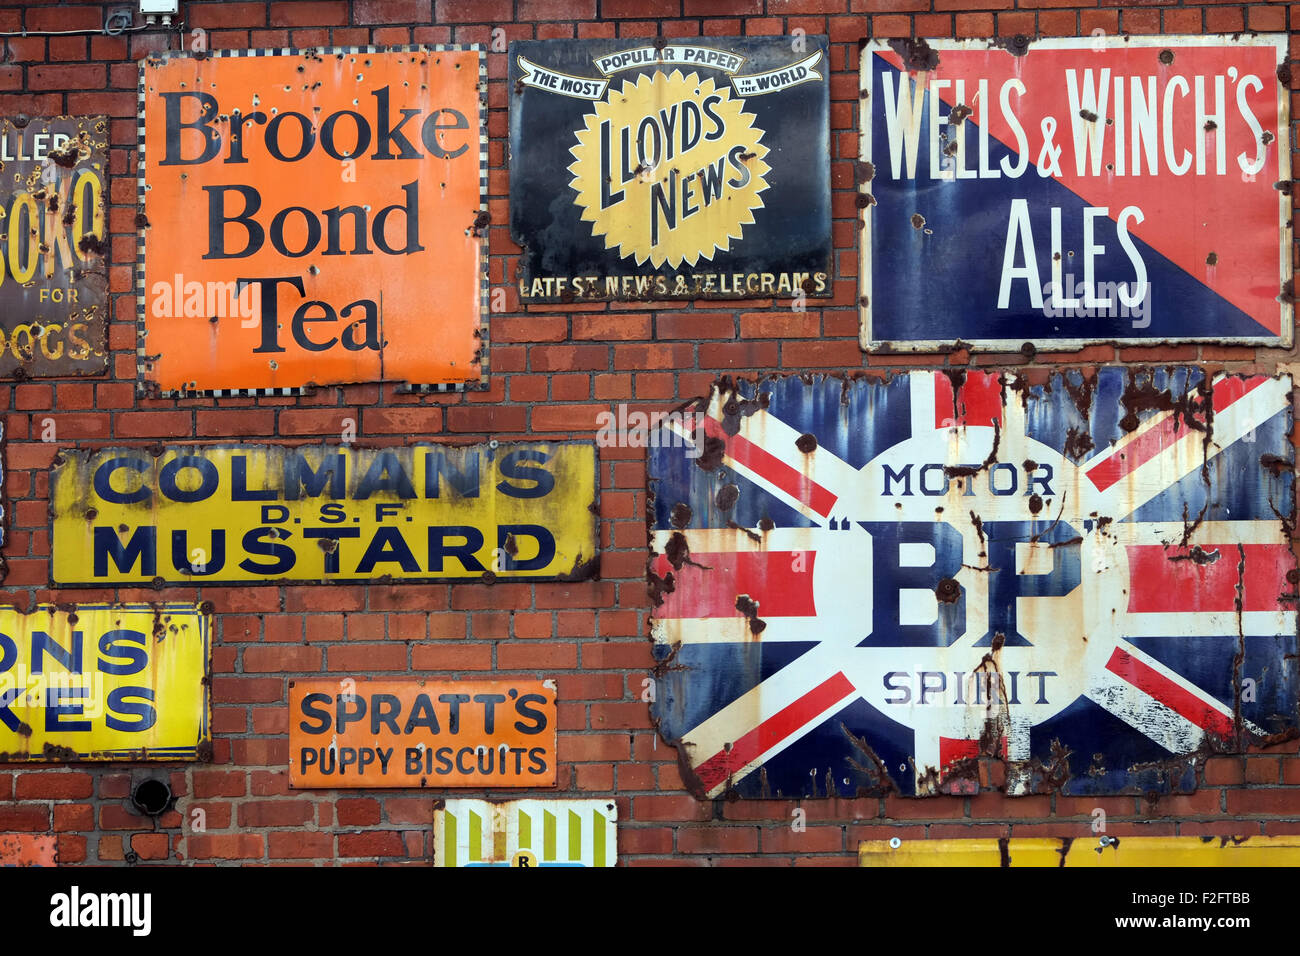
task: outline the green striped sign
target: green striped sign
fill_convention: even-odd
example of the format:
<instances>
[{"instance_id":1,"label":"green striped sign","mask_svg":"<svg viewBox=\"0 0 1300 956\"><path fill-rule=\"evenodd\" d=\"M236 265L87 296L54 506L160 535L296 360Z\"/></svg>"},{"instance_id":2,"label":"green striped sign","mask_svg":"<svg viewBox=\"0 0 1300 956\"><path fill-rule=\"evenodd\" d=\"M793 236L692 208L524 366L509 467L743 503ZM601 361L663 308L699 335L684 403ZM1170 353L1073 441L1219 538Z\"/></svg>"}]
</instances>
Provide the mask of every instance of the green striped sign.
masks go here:
<instances>
[{"instance_id":1,"label":"green striped sign","mask_svg":"<svg viewBox=\"0 0 1300 956\"><path fill-rule=\"evenodd\" d=\"M511 866L522 867L557 866L609 867L616 864L616 805L609 799L575 799L519 800L500 803L471 799L449 799L434 813L435 866Z\"/></svg>"}]
</instances>

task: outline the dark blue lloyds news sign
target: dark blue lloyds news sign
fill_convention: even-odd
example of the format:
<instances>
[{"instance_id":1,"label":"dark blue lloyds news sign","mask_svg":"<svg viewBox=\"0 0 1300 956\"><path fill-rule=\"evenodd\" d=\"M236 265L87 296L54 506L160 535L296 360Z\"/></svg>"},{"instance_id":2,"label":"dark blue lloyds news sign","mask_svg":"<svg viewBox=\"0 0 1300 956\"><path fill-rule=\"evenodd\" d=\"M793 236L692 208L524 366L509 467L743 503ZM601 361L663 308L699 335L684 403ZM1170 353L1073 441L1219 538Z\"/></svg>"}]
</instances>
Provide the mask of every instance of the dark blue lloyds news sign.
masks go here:
<instances>
[{"instance_id":1,"label":"dark blue lloyds news sign","mask_svg":"<svg viewBox=\"0 0 1300 956\"><path fill-rule=\"evenodd\" d=\"M1292 340L1290 156L1278 141L1288 130L1288 96L1277 75L1288 54L1285 35L1238 37L1099 37L1001 44L985 41L870 41L861 58L862 134L859 179L865 218L861 271L862 345L924 352L963 342L982 348L1079 348L1090 342L1207 341L1289 346Z\"/></svg>"},{"instance_id":2,"label":"dark blue lloyds news sign","mask_svg":"<svg viewBox=\"0 0 1300 956\"><path fill-rule=\"evenodd\" d=\"M815 297L833 293L830 220L828 55L826 38L799 35L786 37L555 40L512 42L509 53L511 234L522 249L517 277L523 301Z\"/></svg>"}]
</instances>

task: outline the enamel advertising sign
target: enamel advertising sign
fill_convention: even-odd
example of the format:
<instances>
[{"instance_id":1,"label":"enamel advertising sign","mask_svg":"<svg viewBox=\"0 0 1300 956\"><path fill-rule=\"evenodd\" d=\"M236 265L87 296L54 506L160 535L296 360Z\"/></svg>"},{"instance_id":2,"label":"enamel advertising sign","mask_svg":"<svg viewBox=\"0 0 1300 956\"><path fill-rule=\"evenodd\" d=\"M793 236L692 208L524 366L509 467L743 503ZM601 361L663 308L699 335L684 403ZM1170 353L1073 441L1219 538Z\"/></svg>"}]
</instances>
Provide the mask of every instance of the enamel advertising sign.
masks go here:
<instances>
[{"instance_id":1,"label":"enamel advertising sign","mask_svg":"<svg viewBox=\"0 0 1300 956\"><path fill-rule=\"evenodd\" d=\"M426 444L398 447L224 445L168 447L155 455L144 449L64 450L52 469L53 576L56 583L96 585L133 582L235 583L239 582L444 579L493 581L496 577L581 580L594 574L597 543L595 514L596 455L594 443L492 443L485 445Z\"/></svg>"},{"instance_id":2,"label":"enamel advertising sign","mask_svg":"<svg viewBox=\"0 0 1300 956\"><path fill-rule=\"evenodd\" d=\"M62 116L22 120L16 117L0 118L0 235L5 240L0 252L0 378L94 375L103 372L108 361L105 346L105 305L107 297L106 225L109 128L106 116Z\"/></svg>"},{"instance_id":3,"label":"enamel advertising sign","mask_svg":"<svg viewBox=\"0 0 1300 956\"><path fill-rule=\"evenodd\" d=\"M140 605L69 604L60 607L42 606L30 614L0 608L0 763L31 761L56 762L100 760L196 760L210 747L209 708L210 616L194 604Z\"/></svg>"},{"instance_id":4,"label":"enamel advertising sign","mask_svg":"<svg viewBox=\"0 0 1300 956\"><path fill-rule=\"evenodd\" d=\"M358 788L425 787L536 788L556 785L556 689L554 681L520 681L343 680L290 680L290 782L294 788Z\"/></svg>"},{"instance_id":5,"label":"enamel advertising sign","mask_svg":"<svg viewBox=\"0 0 1300 956\"><path fill-rule=\"evenodd\" d=\"M434 865L441 867L613 867L617 861L617 805L609 799L526 799L499 803L473 799L448 799L434 814Z\"/></svg>"},{"instance_id":6,"label":"enamel advertising sign","mask_svg":"<svg viewBox=\"0 0 1300 956\"><path fill-rule=\"evenodd\" d=\"M290 51L217 51L200 58L174 54L153 55L141 64L139 371L143 389L171 394L233 390L280 390L339 383L394 381L411 386L463 387L480 384L485 374L483 320L486 276L484 66L478 49L437 46L378 52L373 48Z\"/></svg>"},{"instance_id":7,"label":"enamel advertising sign","mask_svg":"<svg viewBox=\"0 0 1300 956\"><path fill-rule=\"evenodd\" d=\"M787 377L719 386L702 406L703 455L664 439L649 448L657 673L652 712L663 737L679 747L697 796L785 797L976 792L984 761L1005 762L1007 793L1101 794L1194 788L1199 757L1293 734L1297 726L1296 560L1289 547L1294 517L1290 377L1205 377L1199 369L1105 369L1056 375L1042 385L977 372L917 372L880 381Z\"/></svg>"},{"instance_id":8,"label":"enamel advertising sign","mask_svg":"<svg viewBox=\"0 0 1300 956\"><path fill-rule=\"evenodd\" d=\"M647 299L770 298L792 299L833 294L830 226L828 48L825 36L713 37L664 42L630 39L521 41L509 45L511 236L523 248L518 279L521 300L545 302Z\"/></svg>"},{"instance_id":9,"label":"enamel advertising sign","mask_svg":"<svg viewBox=\"0 0 1300 956\"><path fill-rule=\"evenodd\" d=\"M1078 349L1091 342L1144 343L1199 341L1289 347L1292 341L1291 165L1286 37L1280 35L1048 38L1019 46L981 41L869 41L862 52L860 202L866 224L861 244L861 345L930 352L956 344L1007 350Z\"/></svg>"}]
</instances>

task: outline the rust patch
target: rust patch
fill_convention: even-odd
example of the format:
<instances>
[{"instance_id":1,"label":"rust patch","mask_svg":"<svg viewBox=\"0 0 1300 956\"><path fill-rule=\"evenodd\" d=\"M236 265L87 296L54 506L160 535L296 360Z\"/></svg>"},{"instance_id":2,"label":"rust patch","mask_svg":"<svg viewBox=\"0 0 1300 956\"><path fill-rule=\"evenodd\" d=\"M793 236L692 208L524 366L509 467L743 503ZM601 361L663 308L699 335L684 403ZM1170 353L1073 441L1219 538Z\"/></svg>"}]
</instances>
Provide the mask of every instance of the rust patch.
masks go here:
<instances>
[{"instance_id":1,"label":"rust patch","mask_svg":"<svg viewBox=\"0 0 1300 956\"><path fill-rule=\"evenodd\" d=\"M1094 447L1094 443L1088 430L1071 427L1067 430L1067 435L1064 447L1065 456L1078 460L1084 458Z\"/></svg>"},{"instance_id":2,"label":"rust patch","mask_svg":"<svg viewBox=\"0 0 1300 956\"><path fill-rule=\"evenodd\" d=\"M730 511L735 505L739 496L739 488L734 484L725 484L717 493L715 497L715 505L718 510L723 512Z\"/></svg>"},{"instance_id":3,"label":"rust patch","mask_svg":"<svg viewBox=\"0 0 1300 956\"><path fill-rule=\"evenodd\" d=\"M902 60L905 67L909 72L929 71L938 67L940 62L938 53L930 47L925 39L921 38L889 40L889 45Z\"/></svg>"},{"instance_id":4,"label":"rust patch","mask_svg":"<svg viewBox=\"0 0 1300 956\"><path fill-rule=\"evenodd\" d=\"M815 436L809 433L803 433L796 441L796 447L802 454L809 454L816 450L819 445Z\"/></svg>"},{"instance_id":5,"label":"rust patch","mask_svg":"<svg viewBox=\"0 0 1300 956\"><path fill-rule=\"evenodd\" d=\"M758 636L766 627L766 623L758 617L758 604L751 599L746 593L736 596L735 608L746 617L750 631L753 635Z\"/></svg>"},{"instance_id":6,"label":"rust patch","mask_svg":"<svg viewBox=\"0 0 1300 956\"><path fill-rule=\"evenodd\" d=\"M1288 472L1291 470L1291 463L1284 458L1273 454L1265 454L1260 457L1260 463L1263 468L1267 470L1275 477Z\"/></svg>"}]
</instances>

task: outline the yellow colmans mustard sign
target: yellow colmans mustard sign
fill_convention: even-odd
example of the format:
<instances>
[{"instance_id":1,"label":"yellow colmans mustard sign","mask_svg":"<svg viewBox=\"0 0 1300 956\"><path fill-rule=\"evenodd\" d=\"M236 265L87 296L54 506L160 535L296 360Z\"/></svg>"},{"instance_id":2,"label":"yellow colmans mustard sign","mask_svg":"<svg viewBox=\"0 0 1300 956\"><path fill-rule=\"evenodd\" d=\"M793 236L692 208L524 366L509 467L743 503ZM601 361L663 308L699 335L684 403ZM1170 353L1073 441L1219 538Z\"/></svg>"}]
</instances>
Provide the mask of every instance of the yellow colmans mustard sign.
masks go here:
<instances>
[{"instance_id":1,"label":"yellow colmans mustard sign","mask_svg":"<svg viewBox=\"0 0 1300 956\"><path fill-rule=\"evenodd\" d=\"M832 295L830 262L828 49L825 37L727 38L649 45L637 40L521 41L510 46L512 236L523 247L518 292L526 302L584 299L763 297L797 298Z\"/></svg>"},{"instance_id":2,"label":"yellow colmans mustard sign","mask_svg":"<svg viewBox=\"0 0 1300 956\"><path fill-rule=\"evenodd\" d=\"M227 445L165 448L159 455L142 448L62 452L52 471L54 581L62 585L153 581L205 583L403 579L579 579L594 574L596 459L593 443L491 443L472 446L431 444L397 447Z\"/></svg>"},{"instance_id":3,"label":"yellow colmans mustard sign","mask_svg":"<svg viewBox=\"0 0 1300 956\"><path fill-rule=\"evenodd\" d=\"M209 713L209 615L193 604L143 605L81 604L66 610L44 605L28 615L9 608L0 609L0 762L158 759L163 760L198 759L210 744Z\"/></svg>"}]
</instances>

